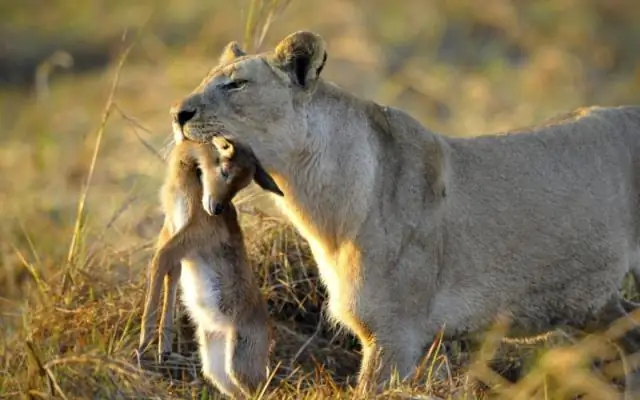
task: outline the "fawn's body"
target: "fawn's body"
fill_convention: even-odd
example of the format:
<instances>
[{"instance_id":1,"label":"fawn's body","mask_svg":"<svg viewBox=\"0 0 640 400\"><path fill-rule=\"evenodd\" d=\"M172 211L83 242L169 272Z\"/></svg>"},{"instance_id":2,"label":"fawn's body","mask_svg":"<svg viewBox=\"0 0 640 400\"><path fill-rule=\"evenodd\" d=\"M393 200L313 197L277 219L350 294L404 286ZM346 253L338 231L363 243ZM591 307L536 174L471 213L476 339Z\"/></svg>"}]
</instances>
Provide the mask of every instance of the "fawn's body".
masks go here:
<instances>
[{"instance_id":1,"label":"fawn's body","mask_svg":"<svg viewBox=\"0 0 640 400\"><path fill-rule=\"evenodd\" d=\"M236 210L231 201L234 195L254 179L269 190L278 192L250 152L225 142L217 153L211 144L186 141L177 144L171 156L167 180L163 186L161 200L165 215L165 222L159 238L158 250L151 266L148 295L145 305L140 343L141 352L147 347L155 330L155 312L159 303L162 282L164 279L164 298L161 318L160 349L163 356L170 352L172 339L171 331L178 280L181 287L183 302L197 328L197 335L204 376L224 393L236 397L252 393L265 381L271 340L267 308L246 257L243 235L239 225Z\"/></svg>"}]
</instances>

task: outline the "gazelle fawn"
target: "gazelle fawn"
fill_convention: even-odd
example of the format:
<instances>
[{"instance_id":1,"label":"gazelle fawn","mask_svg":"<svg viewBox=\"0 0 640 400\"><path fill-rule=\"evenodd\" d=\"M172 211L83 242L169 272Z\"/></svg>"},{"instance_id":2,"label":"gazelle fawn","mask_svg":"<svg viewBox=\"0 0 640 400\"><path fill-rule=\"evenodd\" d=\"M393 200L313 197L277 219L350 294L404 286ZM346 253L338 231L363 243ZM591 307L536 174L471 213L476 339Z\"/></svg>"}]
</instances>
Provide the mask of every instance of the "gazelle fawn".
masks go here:
<instances>
[{"instance_id":1,"label":"gazelle fawn","mask_svg":"<svg viewBox=\"0 0 640 400\"><path fill-rule=\"evenodd\" d=\"M173 335L171 334L178 282L181 287L181 297L190 316L195 324L203 375L223 393L233 397L244 397L254 392L266 379L268 361L272 340L267 308L253 273L247 261L243 237L236 210L231 201L237 192L249 185L252 180L264 189L282 195L277 185L260 164L250 149L216 136L211 142L203 143L184 141L177 143L170 157L167 177L161 191L161 201L165 214L165 221L158 240L156 253L150 266L147 293L142 320L139 354L147 348L156 329L156 316L163 284L164 288L160 327L159 357L161 361L170 353Z\"/></svg>"}]
</instances>

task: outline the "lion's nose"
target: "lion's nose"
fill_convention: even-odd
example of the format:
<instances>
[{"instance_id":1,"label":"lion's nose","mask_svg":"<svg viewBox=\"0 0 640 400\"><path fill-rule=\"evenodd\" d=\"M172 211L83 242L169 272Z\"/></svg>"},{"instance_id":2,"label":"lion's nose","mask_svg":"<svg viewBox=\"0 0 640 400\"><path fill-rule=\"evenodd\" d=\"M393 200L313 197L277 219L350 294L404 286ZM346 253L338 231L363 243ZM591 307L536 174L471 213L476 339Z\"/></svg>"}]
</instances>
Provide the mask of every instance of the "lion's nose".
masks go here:
<instances>
[{"instance_id":1,"label":"lion's nose","mask_svg":"<svg viewBox=\"0 0 640 400\"><path fill-rule=\"evenodd\" d=\"M196 115L196 110L192 109L179 109L174 115L175 121L177 122L180 127L182 127L190 120Z\"/></svg>"}]
</instances>

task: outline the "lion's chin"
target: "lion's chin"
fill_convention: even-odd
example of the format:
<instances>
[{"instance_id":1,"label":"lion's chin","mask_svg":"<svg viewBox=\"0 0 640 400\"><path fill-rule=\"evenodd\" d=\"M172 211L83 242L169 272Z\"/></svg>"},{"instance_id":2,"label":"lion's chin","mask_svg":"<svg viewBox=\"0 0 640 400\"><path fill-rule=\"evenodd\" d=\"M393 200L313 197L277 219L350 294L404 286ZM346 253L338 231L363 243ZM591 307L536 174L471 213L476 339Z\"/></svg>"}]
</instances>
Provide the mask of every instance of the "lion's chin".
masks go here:
<instances>
[{"instance_id":1,"label":"lion's chin","mask_svg":"<svg viewBox=\"0 0 640 400\"><path fill-rule=\"evenodd\" d=\"M176 144L178 144L182 142L186 139L184 134L180 126L175 122L173 122L172 125L173 135L173 139Z\"/></svg>"},{"instance_id":2,"label":"lion's chin","mask_svg":"<svg viewBox=\"0 0 640 400\"><path fill-rule=\"evenodd\" d=\"M174 134L176 142L178 142L177 135L181 136L181 140L188 140L203 143L210 142L213 138L218 136L222 136L226 138L232 136L226 131L222 130L218 130L207 132L197 131L197 132L191 129L187 126L182 129L174 127Z\"/></svg>"}]
</instances>

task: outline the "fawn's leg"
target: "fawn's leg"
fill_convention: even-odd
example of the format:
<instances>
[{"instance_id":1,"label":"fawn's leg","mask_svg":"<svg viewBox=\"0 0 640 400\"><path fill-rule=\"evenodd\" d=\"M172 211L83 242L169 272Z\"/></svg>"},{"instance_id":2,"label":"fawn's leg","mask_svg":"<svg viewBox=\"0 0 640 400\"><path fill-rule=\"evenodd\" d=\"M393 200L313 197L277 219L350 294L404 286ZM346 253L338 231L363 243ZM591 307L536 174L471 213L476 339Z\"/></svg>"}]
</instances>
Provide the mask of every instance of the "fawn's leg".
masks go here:
<instances>
[{"instance_id":1,"label":"fawn's leg","mask_svg":"<svg viewBox=\"0 0 640 400\"><path fill-rule=\"evenodd\" d=\"M255 393L266 381L270 346L267 326L250 326L236 329L227 333L226 366L227 374L231 377L235 384L249 395Z\"/></svg>"},{"instance_id":2,"label":"fawn's leg","mask_svg":"<svg viewBox=\"0 0 640 400\"><path fill-rule=\"evenodd\" d=\"M180 263L189 247L190 238L192 237L194 228L192 224L188 222L184 227L166 241L157 251L151 263L150 269L149 284L143 313L139 349L139 353L144 352L147 347L156 328L156 314L160 301L160 297L165 276L180 267Z\"/></svg>"},{"instance_id":3,"label":"fawn's leg","mask_svg":"<svg viewBox=\"0 0 640 400\"><path fill-rule=\"evenodd\" d=\"M174 324L175 316L177 294L181 271L181 266L178 264L171 272L164 277L164 290L163 309L160 323L161 329L159 337L159 352L160 362L164 362L172 350Z\"/></svg>"},{"instance_id":4,"label":"fawn's leg","mask_svg":"<svg viewBox=\"0 0 640 400\"><path fill-rule=\"evenodd\" d=\"M158 306L163 276L159 273L157 264L153 263L163 245L168 242L171 236L169 228L169 222L166 216L164 224L159 234L156 246L156 251L152 260L148 267L147 276L147 284L146 295L141 322L141 329L138 350L140 354L145 351L156 329L156 314Z\"/></svg>"},{"instance_id":5,"label":"fawn's leg","mask_svg":"<svg viewBox=\"0 0 640 400\"><path fill-rule=\"evenodd\" d=\"M198 327L197 334L202 367L203 376L222 393L228 396L235 397L242 397L242 391L236 386L226 370L226 360L227 334L224 332L209 332L205 331L200 327Z\"/></svg>"}]
</instances>

